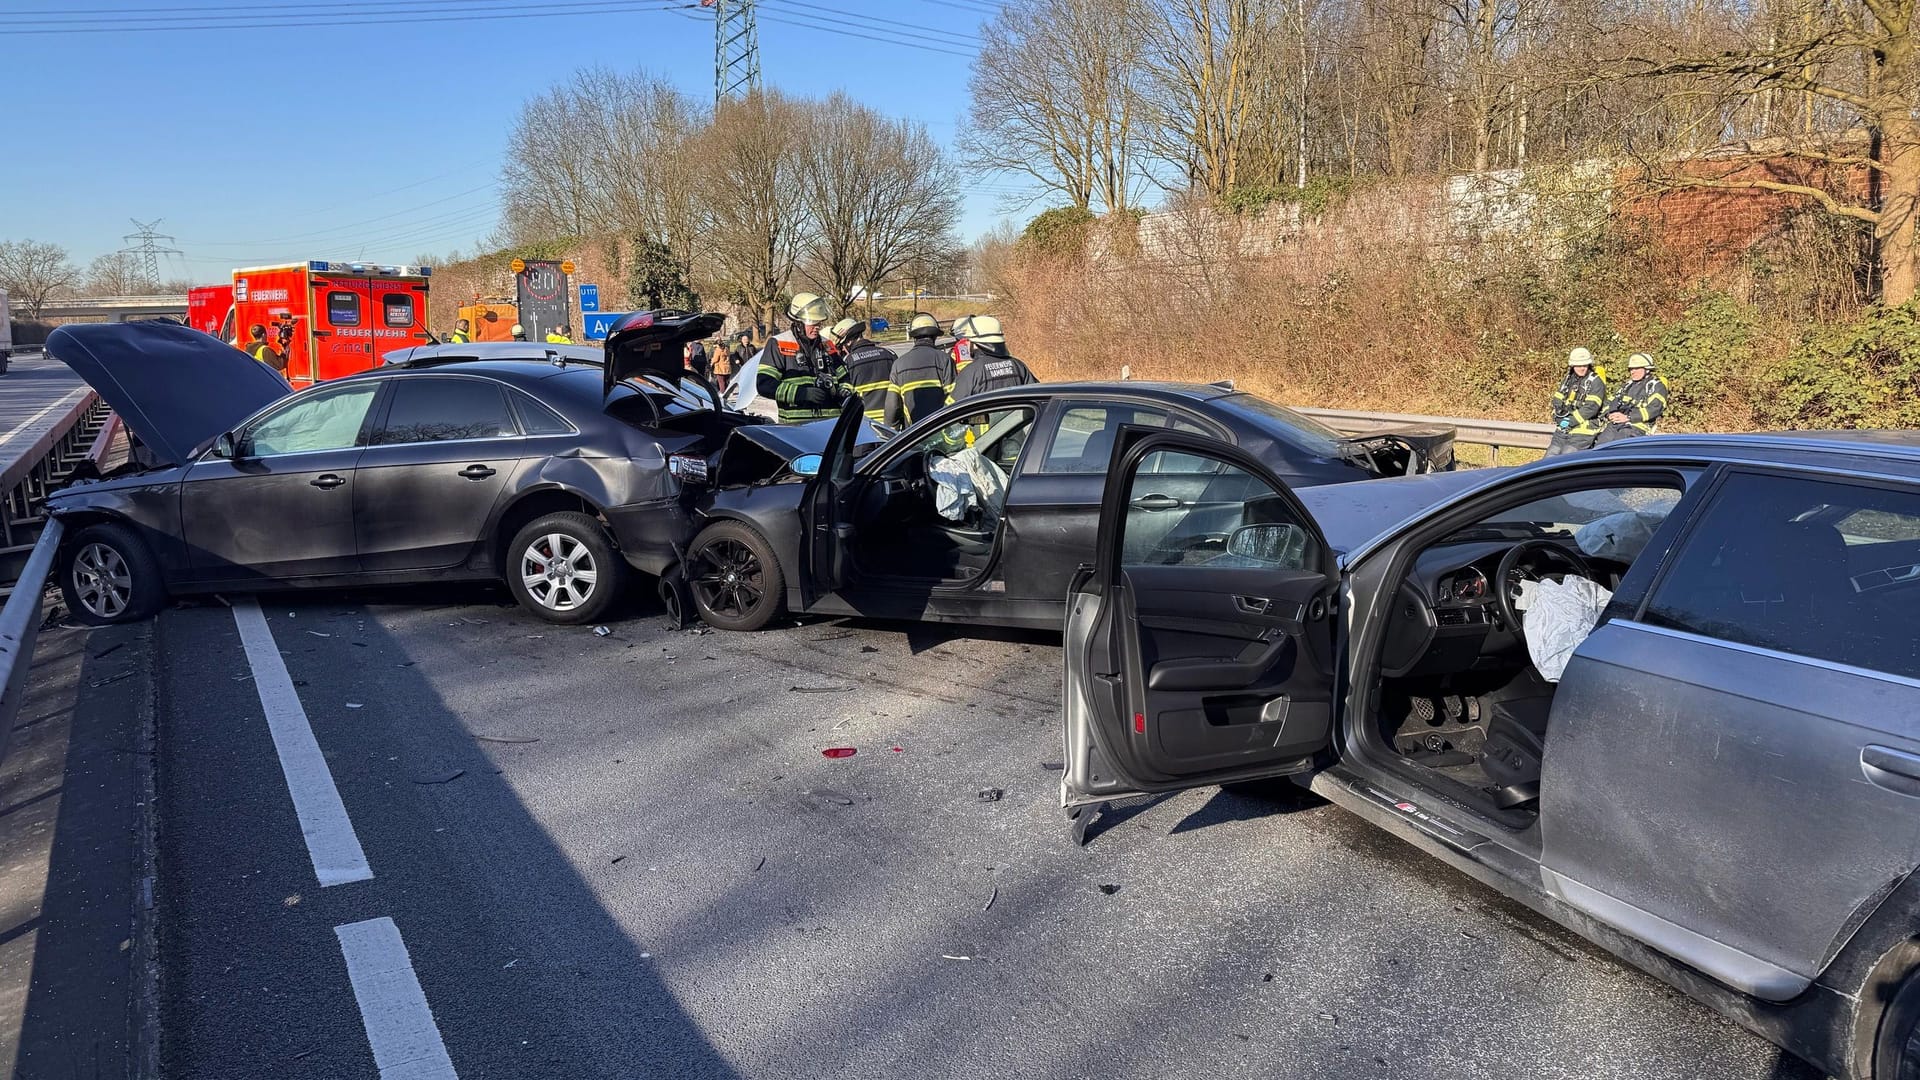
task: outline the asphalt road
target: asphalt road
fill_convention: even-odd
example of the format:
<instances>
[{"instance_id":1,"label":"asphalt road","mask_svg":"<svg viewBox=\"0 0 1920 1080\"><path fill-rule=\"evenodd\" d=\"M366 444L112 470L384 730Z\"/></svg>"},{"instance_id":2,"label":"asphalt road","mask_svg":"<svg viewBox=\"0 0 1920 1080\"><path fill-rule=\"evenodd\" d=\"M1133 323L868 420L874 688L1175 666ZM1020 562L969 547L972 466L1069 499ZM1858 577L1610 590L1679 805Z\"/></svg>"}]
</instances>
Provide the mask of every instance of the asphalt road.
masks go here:
<instances>
[{"instance_id":1,"label":"asphalt road","mask_svg":"<svg viewBox=\"0 0 1920 1080\"><path fill-rule=\"evenodd\" d=\"M1051 635L976 636L868 623L811 622L751 635L672 633L643 612L611 625L611 634L541 625L488 590L271 596L261 606L372 878L321 887L292 800L232 609L214 600L164 612L151 640L159 753L161 1055L165 1076L327 1078L380 1076L370 1040L413 1014L350 978L338 928L390 918L406 950L386 988L416 977L440 1044L459 1077L1020 1078L1244 1077L1735 1078L1806 1075L1768 1045L1338 809L1200 790L1110 812L1086 849L1072 847L1057 802L1059 646ZM448 1075L393 1062L385 1077Z\"/></svg>"}]
</instances>

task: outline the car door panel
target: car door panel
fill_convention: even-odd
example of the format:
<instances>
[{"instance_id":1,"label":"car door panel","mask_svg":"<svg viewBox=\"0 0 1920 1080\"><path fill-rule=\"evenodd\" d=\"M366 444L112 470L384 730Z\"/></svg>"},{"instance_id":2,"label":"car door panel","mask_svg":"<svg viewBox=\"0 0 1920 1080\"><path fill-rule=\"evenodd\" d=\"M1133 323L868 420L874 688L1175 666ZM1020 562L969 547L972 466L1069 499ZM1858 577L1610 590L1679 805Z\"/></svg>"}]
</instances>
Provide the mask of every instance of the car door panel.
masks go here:
<instances>
[{"instance_id":1,"label":"car door panel","mask_svg":"<svg viewBox=\"0 0 1920 1080\"><path fill-rule=\"evenodd\" d=\"M523 455L524 438L369 447L360 462L355 501L357 543L364 572L443 568L459 565L470 557Z\"/></svg>"},{"instance_id":2,"label":"car door panel","mask_svg":"<svg viewBox=\"0 0 1920 1080\"><path fill-rule=\"evenodd\" d=\"M361 446L234 461L208 455L190 467L180 487L182 525L188 549L189 577L197 581L235 581L326 576L355 573L359 566L354 539L354 479Z\"/></svg>"},{"instance_id":3,"label":"car door panel","mask_svg":"<svg viewBox=\"0 0 1920 1080\"><path fill-rule=\"evenodd\" d=\"M1332 725L1333 560L1304 510L1255 462L1216 440L1128 427L1120 433L1103 503L1096 564L1072 580L1067 623L1066 768L1063 774L1063 805L1076 806L1136 793L1303 771L1328 743ZM1215 460L1221 467L1186 513L1206 515L1206 528L1227 527L1228 487L1244 496L1234 507L1241 522L1296 527L1313 538L1298 565L1234 557L1223 543L1218 553L1179 546L1179 527L1152 526L1141 540L1127 532L1142 512L1130 505L1159 480L1139 467L1155 454Z\"/></svg>"}]
</instances>

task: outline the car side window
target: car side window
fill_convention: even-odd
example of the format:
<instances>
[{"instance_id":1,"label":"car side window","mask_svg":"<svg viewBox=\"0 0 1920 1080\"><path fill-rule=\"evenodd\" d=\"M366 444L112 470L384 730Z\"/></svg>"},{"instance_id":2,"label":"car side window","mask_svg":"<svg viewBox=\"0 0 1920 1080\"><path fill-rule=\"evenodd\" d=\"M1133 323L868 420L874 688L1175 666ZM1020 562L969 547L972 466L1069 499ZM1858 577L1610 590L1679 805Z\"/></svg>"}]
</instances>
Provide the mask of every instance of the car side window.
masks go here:
<instances>
[{"instance_id":1,"label":"car side window","mask_svg":"<svg viewBox=\"0 0 1920 1080\"><path fill-rule=\"evenodd\" d=\"M379 389L377 382L363 382L301 398L257 421L245 433L242 451L249 458L350 448L356 445L368 411Z\"/></svg>"},{"instance_id":2,"label":"car side window","mask_svg":"<svg viewBox=\"0 0 1920 1080\"><path fill-rule=\"evenodd\" d=\"M488 380L468 378L395 378L391 405L386 418L372 440L377 445L499 438L518 435L517 426L498 385Z\"/></svg>"},{"instance_id":3,"label":"car side window","mask_svg":"<svg viewBox=\"0 0 1920 1080\"><path fill-rule=\"evenodd\" d=\"M519 417L522 430L529 435L569 434L575 430L571 424L552 409L524 392L511 390L509 396Z\"/></svg>"},{"instance_id":4,"label":"car side window","mask_svg":"<svg viewBox=\"0 0 1920 1080\"><path fill-rule=\"evenodd\" d=\"M1312 569L1316 556L1309 532L1285 496L1269 482L1230 461L1204 453L1181 450L1153 450L1140 459L1127 478L1127 503L1121 546L1121 566L1202 565L1280 569Z\"/></svg>"},{"instance_id":5,"label":"car side window","mask_svg":"<svg viewBox=\"0 0 1920 1080\"><path fill-rule=\"evenodd\" d=\"M1726 641L1920 679L1920 492L1845 482L1834 479L1735 472L1716 492L1651 598L1644 621Z\"/></svg>"},{"instance_id":6,"label":"car side window","mask_svg":"<svg viewBox=\"0 0 1920 1080\"><path fill-rule=\"evenodd\" d=\"M1119 428L1127 425L1165 427L1192 433L1208 434L1196 424L1157 408L1123 403L1087 402L1072 404L1062 410L1047 452L1037 470L1042 474L1100 473L1107 470Z\"/></svg>"}]
</instances>

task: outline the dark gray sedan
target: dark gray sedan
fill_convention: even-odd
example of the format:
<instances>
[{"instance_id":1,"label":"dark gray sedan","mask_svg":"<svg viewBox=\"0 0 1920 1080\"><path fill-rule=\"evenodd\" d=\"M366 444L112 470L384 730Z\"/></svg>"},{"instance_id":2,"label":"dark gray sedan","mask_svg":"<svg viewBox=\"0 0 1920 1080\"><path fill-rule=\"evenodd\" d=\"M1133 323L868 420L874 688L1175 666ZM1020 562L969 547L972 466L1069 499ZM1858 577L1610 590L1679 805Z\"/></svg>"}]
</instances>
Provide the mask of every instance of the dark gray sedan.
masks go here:
<instances>
[{"instance_id":1,"label":"dark gray sedan","mask_svg":"<svg viewBox=\"0 0 1920 1080\"><path fill-rule=\"evenodd\" d=\"M1650 437L1529 467L1297 490L1257 458L1217 438L1154 427L1123 430L1108 477L1094 561L1074 582L1066 638L1064 807L1081 839L1105 802L1130 795L1286 776L1577 931L1836 1076L1892 1080L1920 1070L1920 596L1920 433ZM1167 544L1168 524L1138 508L1168 469L1238 477L1244 489L1229 503L1170 511L1211 514L1228 537L1221 551Z\"/></svg>"}]
</instances>

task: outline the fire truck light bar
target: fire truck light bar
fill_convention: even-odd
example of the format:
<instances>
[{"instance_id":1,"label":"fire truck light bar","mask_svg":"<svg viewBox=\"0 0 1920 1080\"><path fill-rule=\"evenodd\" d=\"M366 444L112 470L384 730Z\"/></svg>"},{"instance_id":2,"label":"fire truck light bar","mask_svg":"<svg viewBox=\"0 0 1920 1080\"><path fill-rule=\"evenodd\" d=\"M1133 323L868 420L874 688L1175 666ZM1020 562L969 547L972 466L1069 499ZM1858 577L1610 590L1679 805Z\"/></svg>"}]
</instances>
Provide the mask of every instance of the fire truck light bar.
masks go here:
<instances>
[{"instance_id":1,"label":"fire truck light bar","mask_svg":"<svg viewBox=\"0 0 1920 1080\"><path fill-rule=\"evenodd\" d=\"M360 263L331 262L322 260L312 260L307 264L310 271L315 272L374 274L385 276L430 276L432 268L425 266L398 265L379 265Z\"/></svg>"}]
</instances>

